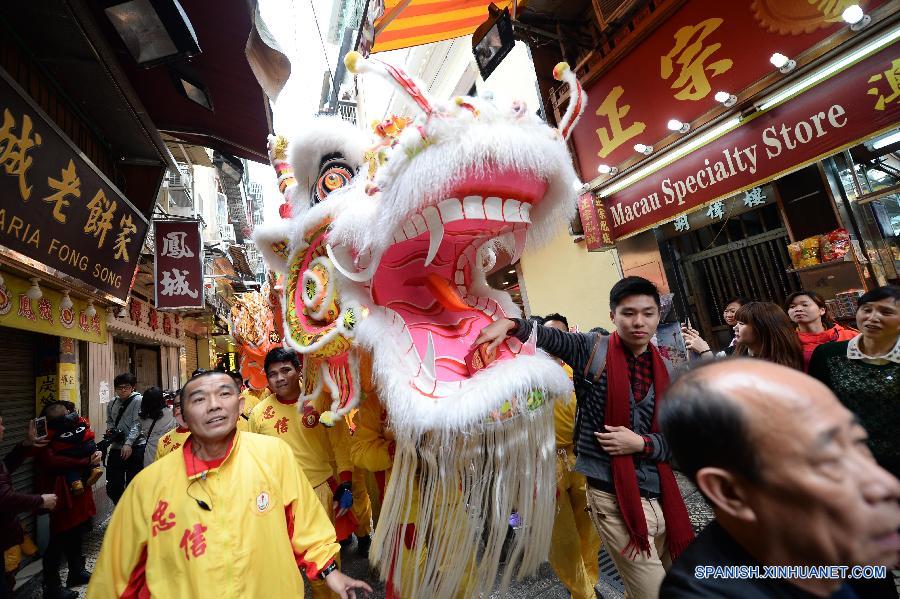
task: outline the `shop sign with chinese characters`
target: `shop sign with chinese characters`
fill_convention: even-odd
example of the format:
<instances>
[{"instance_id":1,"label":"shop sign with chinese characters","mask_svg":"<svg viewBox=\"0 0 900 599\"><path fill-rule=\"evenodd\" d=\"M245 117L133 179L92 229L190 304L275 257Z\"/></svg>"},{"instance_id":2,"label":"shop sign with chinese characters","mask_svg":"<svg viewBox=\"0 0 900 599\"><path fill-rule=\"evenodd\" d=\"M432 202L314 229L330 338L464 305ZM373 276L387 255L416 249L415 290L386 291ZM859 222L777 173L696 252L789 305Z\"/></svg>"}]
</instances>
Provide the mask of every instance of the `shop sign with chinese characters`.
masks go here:
<instances>
[{"instance_id":1,"label":"shop sign with chinese characters","mask_svg":"<svg viewBox=\"0 0 900 599\"><path fill-rule=\"evenodd\" d=\"M595 200L592 193L585 193L578 197L578 208L587 251L601 251L615 248L615 240L612 236L611 227L605 206L600 202Z\"/></svg>"},{"instance_id":2,"label":"shop sign with chinese characters","mask_svg":"<svg viewBox=\"0 0 900 599\"><path fill-rule=\"evenodd\" d=\"M203 278L203 261L202 240L199 221L154 221L155 257L155 301L157 309L200 308L204 307Z\"/></svg>"},{"instance_id":3,"label":"shop sign with chinese characters","mask_svg":"<svg viewBox=\"0 0 900 599\"><path fill-rule=\"evenodd\" d=\"M717 91L738 93L775 70L768 60L775 52L794 58L847 26L840 15L849 2L816 2L804 0L690 0L669 17L632 51L586 89L590 100L588 108L572 135L582 173L585 178L596 176L598 164L617 165L634 156L636 143L652 145L671 134L667 127L668 119L690 122L718 105L714 97ZM883 0L857 1L865 11L883 4Z\"/></svg>"},{"instance_id":4,"label":"shop sign with chinese characters","mask_svg":"<svg viewBox=\"0 0 900 599\"><path fill-rule=\"evenodd\" d=\"M4 70L0 69L0 252L55 276L62 274L77 279L111 299L125 301L148 226L147 220L53 123L10 78Z\"/></svg>"},{"instance_id":5,"label":"shop sign with chinese characters","mask_svg":"<svg viewBox=\"0 0 900 599\"><path fill-rule=\"evenodd\" d=\"M0 326L26 330L61 337L69 337L101 344L107 343L106 321L107 313L103 307L95 306L96 313L89 317L87 302L71 296L72 308L62 308L64 295L46 286L41 286L42 296L39 300L31 300L26 294L32 283L3 271L0 275Z\"/></svg>"},{"instance_id":6,"label":"shop sign with chinese characters","mask_svg":"<svg viewBox=\"0 0 900 599\"><path fill-rule=\"evenodd\" d=\"M814 162L900 124L900 43L896 43L765 113L757 113L739 126L710 143L603 200L610 217L614 237L620 239L685 214Z\"/></svg>"}]
</instances>

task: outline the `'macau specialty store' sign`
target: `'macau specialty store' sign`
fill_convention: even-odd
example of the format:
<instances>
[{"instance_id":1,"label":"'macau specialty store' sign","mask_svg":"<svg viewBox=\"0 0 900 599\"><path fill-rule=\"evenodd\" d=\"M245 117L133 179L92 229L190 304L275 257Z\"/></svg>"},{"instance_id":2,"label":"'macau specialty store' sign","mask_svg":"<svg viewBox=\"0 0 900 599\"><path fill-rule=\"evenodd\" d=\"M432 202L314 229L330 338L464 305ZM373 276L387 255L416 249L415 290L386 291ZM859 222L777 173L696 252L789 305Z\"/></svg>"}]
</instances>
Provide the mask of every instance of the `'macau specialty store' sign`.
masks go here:
<instances>
[{"instance_id":1,"label":"'macau specialty store' sign","mask_svg":"<svg viewBox=\"0 0 900 599\"><path fill-rule=\"evenodd\" d=\"M610 197L602 199L610 216L614 239L619 239L671 220L679 215L754 186L849 147L868 137L897 126L900 120L900 44L894 44L766 113L758 113L728 133Z\"/></svg>"},{"instance_id":2,"label":"'macau specialty store' sign","mask_svg":"<svg viewBox=\"0 0 900 599\"><path fill-rule=\"evenodd\" d=\"M0 246L18 254L10 257L26 262L53 275L60 273L72 277L107 296L125 302L148 226L147 220L24 93L5 71L0 68Z\"/></svg>"},{"instance_id":3,"label":"'macau specialty store' sign","mask_svg":"<svg viewBox=\"0 0 900 599\"><path fill-rule=\"evenodd\" d=\"M669 118L689 123L718 106L715 95L719 91L736 94L776 71L769 61L774 52L794 59L847 26L841 18L842 11L851 3L801 0L691 0L684 3L644 40L597 80L586 85L590 104L572 135L582 176L587 180L596 176L600 164L616 166L636 156L634 145L638 143L657 147L658 141L671 135L667 125ZM884 0L862 0L855 2L868 12L884 4Z\"/></svg>"}]
</instances>

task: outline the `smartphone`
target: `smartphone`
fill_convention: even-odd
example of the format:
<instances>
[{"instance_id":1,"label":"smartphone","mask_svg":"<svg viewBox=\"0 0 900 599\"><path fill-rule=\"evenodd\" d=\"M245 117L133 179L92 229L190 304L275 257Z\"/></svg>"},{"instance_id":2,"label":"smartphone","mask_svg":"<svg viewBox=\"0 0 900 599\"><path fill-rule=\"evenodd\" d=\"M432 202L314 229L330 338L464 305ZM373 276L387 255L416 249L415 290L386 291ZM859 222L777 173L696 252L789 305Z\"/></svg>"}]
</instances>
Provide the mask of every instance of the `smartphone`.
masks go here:
<instances>
[{"instance_id":1,"label":"smartphone","mask_svg":"<svg viewBox=\"0 0 900 599\"><path fill-rule=\"evenodd\" d=\"M47 426L46 417L39 417L34 419L36 434L36 439L40 440L46 438L48 435L48 431Z\"/></svg>"}]
</instances>

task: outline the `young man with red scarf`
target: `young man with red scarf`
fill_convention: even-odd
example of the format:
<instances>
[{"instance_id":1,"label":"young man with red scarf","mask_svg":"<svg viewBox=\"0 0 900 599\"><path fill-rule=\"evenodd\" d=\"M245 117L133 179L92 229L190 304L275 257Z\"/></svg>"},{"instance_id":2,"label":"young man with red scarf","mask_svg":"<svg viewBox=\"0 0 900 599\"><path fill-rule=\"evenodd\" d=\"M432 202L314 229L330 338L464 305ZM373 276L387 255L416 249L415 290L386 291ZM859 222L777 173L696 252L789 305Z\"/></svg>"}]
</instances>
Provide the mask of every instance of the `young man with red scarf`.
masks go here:
<instances>
[{"instance_id":1,"label":"young man with red scarf","mask_svg":"<svg viewBox=\"0 0 900 599\"><path fill-rule=\"evenodd\" d=\"M656 598L666 570L693 539L693 532L684 503L669 464L670 449L657 424L659 399L669 385L671 366L650 342L660 321L660 299L658 290L651 282L640 277L627 277L615 284L610 293L611 318L617 329L609 337L591 333L571 333L537 325L537 346L567 363L573 370L577 405L575 432L576 470L588 478L587 498L590 515L625 584L627 598L636 599ZM526 342L536 324L523 319L500 319L482 330L475 344L488 343L495 348L509 335Z\"/></svg>"}]
</instances>

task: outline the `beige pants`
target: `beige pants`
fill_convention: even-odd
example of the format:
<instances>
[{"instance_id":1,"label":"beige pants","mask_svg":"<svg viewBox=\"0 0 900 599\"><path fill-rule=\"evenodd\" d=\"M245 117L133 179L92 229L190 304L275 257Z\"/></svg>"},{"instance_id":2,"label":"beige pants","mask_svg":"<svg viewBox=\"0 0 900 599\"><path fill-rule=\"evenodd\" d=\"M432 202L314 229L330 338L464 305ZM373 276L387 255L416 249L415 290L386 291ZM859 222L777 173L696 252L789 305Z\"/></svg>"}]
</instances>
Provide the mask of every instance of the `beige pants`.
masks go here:
<instances>
[{"instance_id":1,"label":"beige pants","mask_svg":"<svg viewBox=\"0 0 900 599\"><path fill-rule=\"evenodd\" d=\"M623 557L622 552L629 542L629 536L615 495L587 486L587 502L590 515L607 551L611 556L624 583L626 599L656 599L659 593L659 589L667 569L671 566L671 559L666 543L666 525L658 499L641 499L650 539L650 556L640 552L634 560Z\"/></svg>"}]
</instances>

